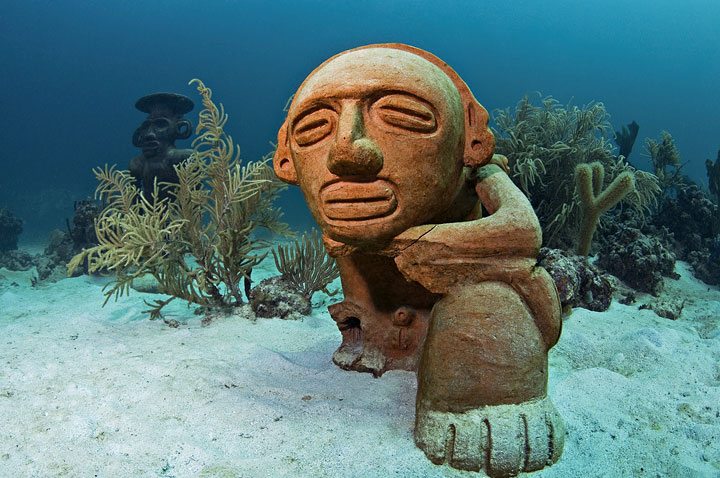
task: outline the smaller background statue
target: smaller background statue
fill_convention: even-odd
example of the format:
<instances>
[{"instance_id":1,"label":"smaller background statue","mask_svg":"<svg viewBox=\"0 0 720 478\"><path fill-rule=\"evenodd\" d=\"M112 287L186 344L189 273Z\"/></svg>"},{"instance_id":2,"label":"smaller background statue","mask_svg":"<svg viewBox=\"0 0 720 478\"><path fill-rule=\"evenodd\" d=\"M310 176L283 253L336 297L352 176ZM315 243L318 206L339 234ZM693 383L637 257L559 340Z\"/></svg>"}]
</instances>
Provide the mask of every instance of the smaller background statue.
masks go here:
<instances>
[{"instance_id":1,"label":"smaller background statue","mask_svg":"<svg viewBox=\"0 0 720 478\"><path fill-rule=\"evenodd\" d=\"M129 168L131 175L136 178L138 187L141 187L146 199L151 200L155 180L157 180L159 191L159 199L169 197L170 188L160 183L178 183L178 178L173 166L186 159L193 153L193 149L177 149L173 143L178 139L186 139L191 136L193 128L191 121L182 116L194 108L194 102L186 96L172 93L155 93L139 98L135 104L137 109L149 115L133 134L133 145L142 149L142 153L131 159Z\"/></svg>"}]
</instances>

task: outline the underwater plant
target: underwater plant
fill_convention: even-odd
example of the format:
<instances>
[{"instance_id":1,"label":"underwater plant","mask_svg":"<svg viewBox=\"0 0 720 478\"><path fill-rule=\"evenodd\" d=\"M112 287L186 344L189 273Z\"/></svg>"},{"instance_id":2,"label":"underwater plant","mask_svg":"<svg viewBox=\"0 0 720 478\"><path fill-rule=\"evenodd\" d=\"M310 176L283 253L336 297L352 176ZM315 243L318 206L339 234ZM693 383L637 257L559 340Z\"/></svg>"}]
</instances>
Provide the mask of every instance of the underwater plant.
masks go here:
<instances>
[{"instance_id":1,"label":"underwater plant","mask_svg":"<svg viewBox=\"0 0 720 478\"><path fill-rule=\"evenodd\" d=\"M708 184L710 193L714 195L717 203L720 204L720 150L718 150L717 158L715 162L710 159L706 159L706 170L708 178Z\"/></svg>"},{"instance_id":2,"label":"underwater plant","mask_svg":"<svg viewBox=\"0 0 720 478\"><path fill-rule=\"evenodd\" d=\"M147 274L155 278L159 292L170 295L170 299L147 302L151 318L161 317L161 309L176 297L205 307L242 304L243 280L248 285L252 268L266 257L269 243L251 235L260 227L279 234L290 235L288 226L281 221L282 213L273 205L273 201L284 187L264 160L242 165L239 151L223 128L227 120L222 103L219 108L212 102L212 92L199 79L194 79L204 107L200 114L193 147L195 151L188 159L175 166L179 183L173 188L174 198L161 198L157 180L151 195L147 197L137 188L135 180L128 171L116 170L114 166L94 169L94 173L100 182L95 195L107 204L95 223L98 245L84 250L68 263L69 274L88 258L89 272L108 270L114 272L115 278L104 287L105 305L111 296L117 297L128 293L134 279Z\"/></svg>"},{"instance_id":3,"label":"underwater plant","mask_svg":"<svg viewBox=\"0 0 720 478\"><path fill-rule=\"evenodd\" d=\"M618 155L623 156L626 160L630 155L639 131L639 126L637 122L633 120L632 122L627 125L623 125L620 131L615 132L614 140L618 147Z\"/></svg>"},{"instance_id":4,"label":"underwater plant","mask_svg":"<svg viewBox=\"0 0 720 478\"><path fill-rule=\"evenodd\" d=\"M277 270L281 273L282 277L295 287L303 296L309 300L315 292L322 291L331 296L337 293L337 291L331 292L327 290L327 285L340 275L335 260L327 254L320 236L314 228L310 236L305 233L291 245L284 247L280 244L277 248L277 253L273 248L272 252Z\"/></svg>"},{"instance_id":5,"label":"underwater plant","mask_svg":"<svg viewBox=\"0 0 720 478\"><path fill-rule=\"evenodd\" d=\"M579 164L598 162L603 165L605 174L598 190L606 188L615 178L625 172L634 175L635 188L623 198L622 203L645 214L655 207L660 189L655 175L635 169L623 157L614 155L613 136L608 114L603 103L591 103L582 107L568 105L564 106L550 96L542 97L538 93L521 98L513 112L509 108L493 111L496 152L508 157L512 178L529 198L543 227L543 242L545 246L570 250L577 244L582 214L582 204L575 188L575 169Z\"/></svg>"},{"instance_id":6,"label":"underwater plant","mask_svg":"<svg viewBox=\"0 0 720 478\"><path fill-rule=\"evenodd\" d=\"M251 289L248 296L251 308L257 317L275 317L283 319L299 319L312 313L312 296L319 291L325 292L328 296L334 296L339 290L329 291L327 286L340 275L334 258L329 257L320 236L314 228L311 234L304 233L301 238L285 246L279 245L272 252L276 267L281 274L264 279Z\"/></svg>"},{"instance_id":7,"label":"underwater plant","mask_svg":"<svg viewBox=\"0 0 720 478\"><path fill-rule=\"evenodd\" d=\"M661 198L667 197L670 191L686 185L684 178L680 174L683 164L681 164L681 158L671 134L666 131L661 131L660 136L660 140L646 139L646 148L650 157L653 167L653 171L658 180ZM675 171L669 171L667 167L673 167Z\"/></svg>"}]
</instances>

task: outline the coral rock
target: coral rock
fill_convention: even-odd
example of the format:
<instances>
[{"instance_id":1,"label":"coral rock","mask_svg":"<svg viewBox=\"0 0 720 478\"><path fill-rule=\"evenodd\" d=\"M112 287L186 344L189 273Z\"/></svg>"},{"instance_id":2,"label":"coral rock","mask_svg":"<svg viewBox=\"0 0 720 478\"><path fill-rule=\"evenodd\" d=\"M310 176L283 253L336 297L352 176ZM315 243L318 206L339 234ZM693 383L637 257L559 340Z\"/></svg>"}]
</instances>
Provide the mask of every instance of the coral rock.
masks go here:
<instances>
[{"instance_id":1,"label":"coral rock","mask_svg":"<svg viewBox=\"0 0 720 478\"><path fill-rule=\"evenodd\" d=\"M9 269L7 270L22 271L27 270L33 267L36 262L36 257L24 251L18 249L2 252L0 252L0 266Z\"/></svg>"},{"instance_id":2,"label":"coral rock","mask_svg":"<svg viewBox=\"0 0 720 478\"><path fill-rule=\"evenodd\" d=\"M656 313L658 316L669 319L674 320L679 318L685 304L685 300L675 299L656 299L640 306L639 309L649 309Z\"/></svg>"},{"instance_id":3,"label":"coral rock","mask_svg":"<svg viewBox=\"0 0 720 478\"><path fill-rule=\"evenodd\" d=\"M538 256L539 265L545 268L553 279L557 288L562 306L580 307L595 311L604 311L608 309L612 299L613 287L611 281L584 257L559 249L542 248Z\"/></svg>"},{"instance_id":4,"label":"coral rock","mask_svg":"<svg viewBox=\"0 0 720 478\"><path fill-rule=\"evenodd\" d=\"M659 236L645 234L638 228L620 221L615 221L604 230L604 242L600 250L596 265L617 277L636 290L656 295L660 293L663 287L663 277L677 278L674 269L676 257Z\"/></svg>"},{"instance_id":5,"label":"coral rock","mask_svg":"<svg viewBox=\"0 0 720 478\"><path fill-rule=\"evenodd\" d=\"M258 317L276 317L284 319L300 319L302 316L310 314L312 310L310 301L304 296L300 292L291 282L281 276L275 276L262 281L256 286L250 290L249 298L252 309Z\"/></svg>"}]
</instances>

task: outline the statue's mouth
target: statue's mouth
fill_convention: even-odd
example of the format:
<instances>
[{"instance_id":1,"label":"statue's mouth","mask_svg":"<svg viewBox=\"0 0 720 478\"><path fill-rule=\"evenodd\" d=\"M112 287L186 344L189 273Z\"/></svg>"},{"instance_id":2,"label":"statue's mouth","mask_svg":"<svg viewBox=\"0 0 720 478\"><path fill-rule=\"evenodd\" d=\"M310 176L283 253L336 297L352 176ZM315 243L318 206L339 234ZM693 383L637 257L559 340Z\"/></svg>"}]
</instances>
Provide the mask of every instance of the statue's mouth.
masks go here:
<instances>
[{"instance_id":1,"label":"statue's mouth","mask_svg":"<svg viewBox=\"0 0 720 478\"><path fill-rule=\"evenodd\" d=\"M141 148L144 149L157 149L160 145L159 141L155 140L149 140L147 141L143 141L141 144Z\"/></svg>"},{"instance_id":2,"label":"statue's mouth","mask_svg":"<svg viewBox=\"0 0 720 478\"><path fill-rule=\"evenodd\" d=\"M341 181L326 184L320 191L320 199L323 211L328 219L338 221L362 221L384 217L393 213L397 208L397 200L395 192L388 182L381 180L376 180L368 182L352 181Z\"/></svg>"}]
</instances>

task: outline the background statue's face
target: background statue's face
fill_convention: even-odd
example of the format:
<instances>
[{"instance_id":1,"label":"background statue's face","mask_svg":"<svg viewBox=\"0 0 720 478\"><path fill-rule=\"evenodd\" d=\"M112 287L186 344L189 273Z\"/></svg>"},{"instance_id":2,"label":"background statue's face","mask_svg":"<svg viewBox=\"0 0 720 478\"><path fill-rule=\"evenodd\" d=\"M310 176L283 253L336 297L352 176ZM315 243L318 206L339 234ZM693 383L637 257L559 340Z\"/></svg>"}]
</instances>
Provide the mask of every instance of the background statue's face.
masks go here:
<instances>
[{"instance_id":1,"label":"background statue's face","mask_svg":"<svg viewBox=\"0 0 720 478\"><path fill-rule=\"evenodd\" d=\"M314 216L326 235L337 241L355 245L372 244L391 239L412 226L432 222L446 211L462 187L464 132L463 108L459 93L447 75L429 61L408 52L387 48L371 48L351 52L338 57L313 74L298 93L288 117L290 148L299 184Z\"/></svg>"},{"instance_id":2,"label":"background statue's face","mask_svg":"<svg viewBox=\"0 0 720 478\"><path fill-rule=\"evenodd\" d=\"M162 156L167 152L168 148L174 144L175 136L175 121L172 117L161 115L156 116L150 115L137 129L134 134L133 143L140 147L144 155L149 158L158 156Z\"/></svg>"}]
</instances>

